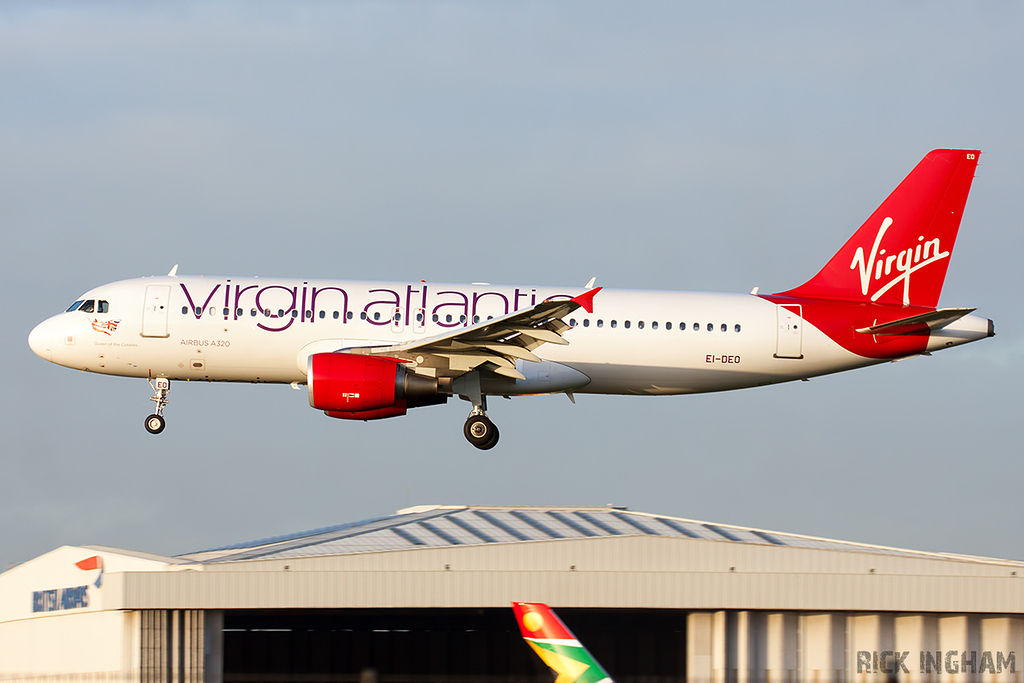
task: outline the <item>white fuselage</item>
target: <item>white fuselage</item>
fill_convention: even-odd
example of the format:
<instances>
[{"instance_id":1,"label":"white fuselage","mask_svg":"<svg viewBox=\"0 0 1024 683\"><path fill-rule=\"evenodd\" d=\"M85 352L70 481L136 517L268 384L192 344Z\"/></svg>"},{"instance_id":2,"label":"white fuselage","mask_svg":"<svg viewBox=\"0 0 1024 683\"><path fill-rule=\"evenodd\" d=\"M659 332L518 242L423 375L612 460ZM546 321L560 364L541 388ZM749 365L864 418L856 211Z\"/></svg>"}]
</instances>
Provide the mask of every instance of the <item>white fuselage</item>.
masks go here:
<instances>
[{"instance_id":1,"label":"white fuselage","mask_svg":"<svg viewBox=\"0 0 1024 683\"><path fill-rule=\"evenodd\" d=\"M309 355L354 347L390 345L433 336L529 307L551 296L575 297L582 289L563 288L211 277L153 277L116 282L90 290L79 299L106 303L106 312L76 310L57 315L41 323L30 335L30 346L39 355L57 364L92 372L132 377L244 382L305 383ZM588 384L569 387L579 393L628 394L676 394L728 390L800 379L882 362L850 352L804 319L785 321L779 305L756 295L604 289L595 297L593 314L580 309L565 320L574 328L564 334L569 345L544 344L534 352L544 360L575 369L590 378ZM971 314L929 335L927 352L983 338L991 332L989 320ZM544 393L542 384L524 382L521 391L506 386L492 393ZM528 369L539 364L520 361L516 366Z\"/></svg>"}]
</instances>

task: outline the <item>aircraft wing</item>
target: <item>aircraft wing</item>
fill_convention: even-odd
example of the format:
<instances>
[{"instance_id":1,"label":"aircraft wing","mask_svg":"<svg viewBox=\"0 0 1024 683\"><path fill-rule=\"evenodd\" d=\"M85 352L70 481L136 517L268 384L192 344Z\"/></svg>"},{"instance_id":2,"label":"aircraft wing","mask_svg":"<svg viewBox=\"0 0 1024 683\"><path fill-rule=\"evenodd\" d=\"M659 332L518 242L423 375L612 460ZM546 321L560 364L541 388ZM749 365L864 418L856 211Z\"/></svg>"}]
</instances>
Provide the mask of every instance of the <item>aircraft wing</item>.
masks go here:
<instances>
[{"instance_id":1,"label":"aircraft wing","mask_svg":"<svg viewBox=\"0 0 1024 683\"><path fill-rule=\"evenodd\" d=\"M392 345L343 349L346 353L387 356L411 360L424 356L446 360L448 375L459 375L489 363L488 369L497 374L517 379L526 379L515 367L516 360L541 361L532 351L545 343L564 345L570 343L561 336L571 327L561 319L580 308L592 313L594 296L602 289L598 286L570 299L549 299L528 308L439 335Z\"/></svg>"}]
</instances>

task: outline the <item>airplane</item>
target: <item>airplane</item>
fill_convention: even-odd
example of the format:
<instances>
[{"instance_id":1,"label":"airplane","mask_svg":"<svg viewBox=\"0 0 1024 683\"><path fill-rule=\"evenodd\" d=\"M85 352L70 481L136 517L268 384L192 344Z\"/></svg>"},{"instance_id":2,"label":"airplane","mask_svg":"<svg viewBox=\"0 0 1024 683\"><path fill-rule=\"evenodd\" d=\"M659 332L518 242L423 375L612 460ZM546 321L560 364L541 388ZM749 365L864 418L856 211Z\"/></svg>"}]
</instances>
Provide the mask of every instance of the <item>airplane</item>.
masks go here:
<instances>
[{"instance_id":1,"label":"airplane","mask_svg":"<svg viewBox=\"0 0 1024 683\"><path fill-rule=\"evenodd\" d=\"M513 602L512 607L523 638L543 661L558 674L555 683L615 683L597 661L565 625L548 605L541 603L531 603Z\"/></svg>"},{"instance_id":2,"label":"airplane","mask_svg":"<svg viewBox=\"0 0 1024 683\"><path fill-rule=\"evenodd\" d=\"M371 420L402 416L411 408L442 404L455 395L472 404L463 432L471 444L484 451L495 446L500 432L487 415L487 397L565 393L575 404L575 394L673 395L732 390L799 380L920 355L994 336L993 321L973 314L974 308L936 308L978 161L978 150L935 150L928 154L815 276L798 287L774 294L706 293L604 289L591 282L584 288L440 284L426 281L396 283L237 277L179 277L176 265L166 276L132 279L101 285L79 296L67 310L38 324L27 339L32 350L47 361L87 372L148 379L156 411L145 419L145 429L156 435L164 430L171 381L215 381L306 385L309 405L334 419Z\"/></svg>"}]
</instances>

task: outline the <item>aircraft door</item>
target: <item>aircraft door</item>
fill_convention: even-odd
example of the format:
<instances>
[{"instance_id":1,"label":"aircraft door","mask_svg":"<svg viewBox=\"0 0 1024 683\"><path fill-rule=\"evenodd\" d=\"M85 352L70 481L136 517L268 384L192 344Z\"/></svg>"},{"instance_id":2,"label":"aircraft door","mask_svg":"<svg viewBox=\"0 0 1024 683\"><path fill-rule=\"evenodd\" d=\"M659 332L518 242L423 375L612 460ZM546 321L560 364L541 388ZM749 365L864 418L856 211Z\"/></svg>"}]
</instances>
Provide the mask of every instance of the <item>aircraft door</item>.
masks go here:
<instances>
[{"instance_id":1,"label":"aircraft door","mask_svg":"<svg viewBox=\"0 0 1024 683\"><path fill-rule=\"evenodd\" d=\"M169 337L168 328L168 320L170 304L170 285L150 285L146 287L141 336L163 338Z\"/></svg>"},{"instance_id":2,"label":"aircraft door","mask_svg":"<svg viewBox=\"0 0 1024 683\"><path fill-rule=\"evenodd\" d=\"M802 331L803 325L801 304L778 304L777 309L777 346L775 358L789 358L798 359L803 358L802 351Z\"/></svg>"}]
</instances>

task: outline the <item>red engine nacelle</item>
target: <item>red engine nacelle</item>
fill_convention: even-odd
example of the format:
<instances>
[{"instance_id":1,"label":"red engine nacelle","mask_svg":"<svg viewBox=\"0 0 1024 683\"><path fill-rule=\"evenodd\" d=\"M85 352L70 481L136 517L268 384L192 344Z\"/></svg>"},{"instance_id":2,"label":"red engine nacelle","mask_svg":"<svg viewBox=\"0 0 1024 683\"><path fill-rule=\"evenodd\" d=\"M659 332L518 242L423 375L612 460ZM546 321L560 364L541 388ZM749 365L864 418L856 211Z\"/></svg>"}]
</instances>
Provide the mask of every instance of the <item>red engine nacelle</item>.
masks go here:
<instances>
[{"instance_id":1,"label":"red engine nacelle","mask_svg":"<svg viewBox=\"0 0 1024 683\"><path fill-rule=\"evenodd\" d=\"M417 375L407 371L400 360L389 358L340 353L322 353L311 355L308 360L307 379L310 405L332 417L363 420L380 419L404 415L408 408L446 403L448 394L438 392L438 379Z\"/></svg>"}]
</instances>

